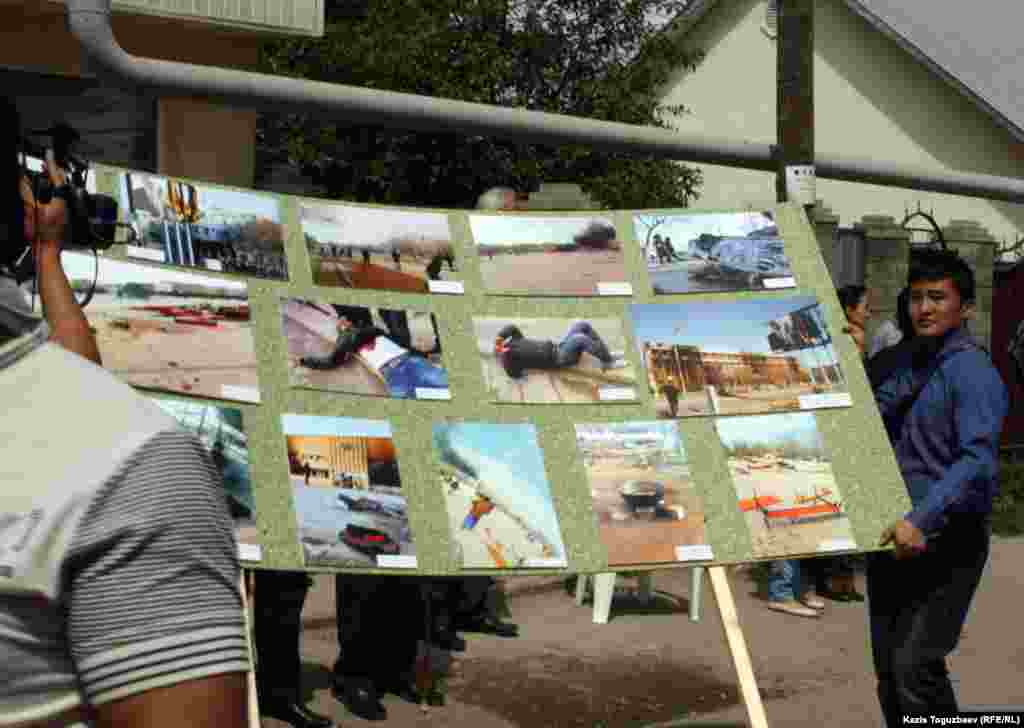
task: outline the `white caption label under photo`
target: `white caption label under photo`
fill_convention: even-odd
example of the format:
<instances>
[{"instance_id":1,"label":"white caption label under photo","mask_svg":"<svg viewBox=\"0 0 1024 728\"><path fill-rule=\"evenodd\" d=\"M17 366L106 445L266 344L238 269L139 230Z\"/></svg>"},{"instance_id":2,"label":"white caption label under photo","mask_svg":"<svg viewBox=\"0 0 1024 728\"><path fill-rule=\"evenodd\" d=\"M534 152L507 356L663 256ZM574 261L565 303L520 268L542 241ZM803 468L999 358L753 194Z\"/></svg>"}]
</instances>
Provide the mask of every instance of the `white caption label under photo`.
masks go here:
<instances>
[{"instance_id":1,"label":"white caption label under photo","mask_svg":"<svg viewBox=\"0 0 1024 728\"><path fill-rule=\"evenodd\" d=\"M675 547L676 555L677 561L709 561L715 559L710 545L704 544L697 545L679 546Z\"/></svg>"},{"instance_id":2,"label":"white caption label under photo","mask_svg":"<svg viewBox=\"0 0 1024 728\"><path fill-rule=\"evenodd\" d=\"M465 293L464 284L460 281L450 281L430 280L428 283L428 288L431 293L452 294L460 295Z\"/></svg>"},{"instance_id":3,"label":"white caption label under photo","mask_svg":"<svg viewBox=\"0 0 1024 728\"><path fill-rule=\"evenodd\" d=\"M600 401L630 401L636 398L634 389L630 387L600 387L598 391Z\"/></svg>"},{"instance_id":4,"label":"white caption label under photo","mask_svg":"<svg viewBox=\"0 0 1024 728\"><path fill-rule=\"evenodd\" d=\"M422 400L451 400L450 389L432 388L416 388L415 391L416 398Z\"/></svg>"},{"instance_id":5,"label":"white caption label under photo","mask_svg":"<svg viewBox=\"0 0 1024 728\"><path fill-rule=\"evenodd\" d=\"M763 280L763 284L766 289L773 289L792 288L796 286L795 276L787 276L786 277L766 278Z\"/></svg>"},{"instance_id":6,"label":"white caption label under photo","mask_svg":"<svg viewBox=\"0 0 1024 728\"><path fill-rule=\"evenodd\" d=\"M383 554L377 556L377 566L384 568L398 568L415 569L418 565L417 557L414 555L387 555Z\"/></svg>"},{"instance_id":7,"label":"white caption label under photo","mask_svg":"<svg viewBox=\"0 0 1024 728\"><path fill-rule=\"evenodd\" d=\"M848 393L823 393L825 394L803 395L799 396L799 401L801 409L819 409L852 406L852 396Z\"/></svg>"},{"instance_id":8,"label":"white caption label under photo","mask_svg":"<svg viewBox=\"0 0 1024 728\"><path fill-rule=\"evenodd\" d=\"M633 288L630 282L598 282L597 285L598 294L602 296L629 296L633 295Z\"/></svg>"},{"instance_id":9,"label":"white caption label under photo","mask_svg":"<svg viewBox=\"0 0 1024 728\"><path fill-rule=\"evenodd\" d=\"M844 538L838 539L830 539L819 542L816 550L820 552L831 551L842 551L857 550L857 545L852 539Z\"/></svg>"},{"instance_id":10,"label":"white caption label under photo","mask_svg":"<svg viewBox=\"0 0 1024 728\"><path fill-rule=\"evenodd\" d=\"M126 245L125 250L126 254L131 257L149 260L156 262L164 263L166 258L164 251L160 250L136 246Z\"/></svg>"},{"instance_id":11,"label":"white caption label under photo","mask_svg":"<svg viewBox=\"0 0 1024 728\"><path fill-rule=\"evenodd\" d=\"M221 395L225 398L239 401L250 402L260 402L260 396L258 388L236 385L221 385Z\"/></svg>"},{"instance_id":12,"label":"white caption label under photo","mask_svg":"<svg viewBox=\"0 0 1024 728\"><path fill-rule=\"evenodd\" d=\"M257 562L262 560L262 550L260 545L254 544L238 543L238 556L239 560L249 562Z\"/></svg>"}]
</instances>

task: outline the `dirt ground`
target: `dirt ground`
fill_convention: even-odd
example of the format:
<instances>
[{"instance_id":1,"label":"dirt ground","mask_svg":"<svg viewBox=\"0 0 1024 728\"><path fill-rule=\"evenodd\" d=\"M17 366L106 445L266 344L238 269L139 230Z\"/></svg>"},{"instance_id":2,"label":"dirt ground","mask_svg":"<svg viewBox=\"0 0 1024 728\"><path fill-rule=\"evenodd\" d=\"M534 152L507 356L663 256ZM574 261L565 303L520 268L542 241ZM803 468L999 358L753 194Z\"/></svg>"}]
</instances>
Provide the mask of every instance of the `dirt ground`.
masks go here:
<instances>
[{"instance_id":1,"label":"dirt ground","mask_svg":"<svg viewBox=\"0 0 1024 728\"><path fill-rule=\"evenodd\" d=\"M542 253L496 255L492 257L481 254L479 264L484 290L491 293L504 292L525 292L556 295L599 295L598 283L622 283L630 280L625 268L624 250L615 251L607 250L585 250Z\"/></svg>"},{"instance_id":2,"label":"dirt ground","mask_svg":"<svg viewBox=\"0 0 1024 728\"><path fill-rule=\"evenodd\" d=\"M510 579L511 608L522 635L516 639L468 634L468 650L455 662L446 705L424 711L389 694L384 700L389 716L380 727L443 728L462 725L484 728L667 728L679 719L745 726L746 716L709 581L705 580L701 620L695 624L687 620L689 569L656 572L654 579L655 601L646 606L626 593L616 594L609 624L593 625L590 603L578 608L557 579L530 577ZM864 728L882 725L876 699L864 604L830 602L823 618L814 621L768 611L748 570L730 571L729 581L770 725L791 728ZM1023 540L996 540L961 643L948 662L962 706L1024 706L1024 646L1017 637L1016 616L1024 599ZM303 659L306 691L312 707L330 715L347 728L364 725L329 695L329 676L337 652L332 578L320 575L307 600L304 615ZM284 723L264 718L264 728L286 728Z\"/></svg>"},{"instance_id":3,"label":"dirt ground","mask_svg":"<svg viewBox=\"0 0 1024 728\"><path fill-rule=\"evenodd\" d=\"M95 328L97 343L106 368L134 386L209 398L259 402L259 388L255 350L251 324L231 321L221 321L216 328L183 324L134 312L89 312L89 324ZM244 397L224 396L224 385L248 389L252 393ZM130 318L129 328L121 328L113 324L114 319Z\"/></svg>"}]
</instances>

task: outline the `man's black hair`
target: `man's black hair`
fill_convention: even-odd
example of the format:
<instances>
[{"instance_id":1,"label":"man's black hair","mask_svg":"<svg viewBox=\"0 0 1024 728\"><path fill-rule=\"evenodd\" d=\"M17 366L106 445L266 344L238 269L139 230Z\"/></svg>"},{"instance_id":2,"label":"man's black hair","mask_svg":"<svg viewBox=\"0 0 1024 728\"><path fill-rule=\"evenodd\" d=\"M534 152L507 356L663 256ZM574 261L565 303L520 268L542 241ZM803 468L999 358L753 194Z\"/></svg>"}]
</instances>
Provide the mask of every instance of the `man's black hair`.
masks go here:
<instances>
[{"instance_id":1,"label":"man's black hair","mask_svg":"<svg viewBox=\"0 0 1024 728\"><path fill-rule=\"evenodd\" d=\"M19 157L21 133L20 116L14 103L6 96L0 99L0 162L0 267L11 266L24 250L24 203L21 197L20 188L22 173Z\"/></svg>"},{"instance_id":2,"label":"man's black hair","mask_svg":"<svg viewBox=\"0 0 1024 728\"><path fill-rule=\"evenodd\" d=\"M935 282L950 278L964 305L975 302L975 278L972 269L955 251L941 250L923 250L914 252L911 258L908 279L908 287L920 281Z\"/></svg>"},{"instance_id":3,"label":"man's black hair","mask_svg":"<svg viewBox=\"0 0 1024 728\"><path fill-rule=\"evenodd\" d=\"M909 311L909 287L904 287L897 296L896 324L902 334L904 339L912 338L915 334L911 317Z\"/></svg>"},{"instance_id":4,"label":"man's black hair","mask_svg":"<svg viewBox=\"0 0 1024 728\"><path fill-rule=\"evenodd\" d=\"M837 294L839 301L845 312L849 308L856 308L864 297L867 291L866 287L862 285L847 285L837 289Z\"/></svg>"},{"instance_id":5,"label":"man's black hair","mask_svg":"<svg viewBox=\"0 0 1024 728\"><path fill-rule=\"evenodd\" d=\"M497 337L503 339L515 339L524 338L522 333L516 325L508 324L497 333Z\"/></svg>"}]
</instances>

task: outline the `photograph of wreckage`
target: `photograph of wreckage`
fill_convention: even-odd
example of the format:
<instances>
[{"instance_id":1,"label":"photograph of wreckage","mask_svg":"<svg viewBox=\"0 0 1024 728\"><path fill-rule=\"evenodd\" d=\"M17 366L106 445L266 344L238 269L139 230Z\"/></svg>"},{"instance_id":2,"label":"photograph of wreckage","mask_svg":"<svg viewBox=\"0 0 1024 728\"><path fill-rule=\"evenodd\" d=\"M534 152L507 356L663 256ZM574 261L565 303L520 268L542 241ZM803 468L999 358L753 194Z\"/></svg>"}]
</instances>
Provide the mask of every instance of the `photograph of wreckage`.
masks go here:
<instances>
[{"instance_id":1,"label":"photograph of wreckage","mask_svg":"<svg viewBox=\"0 0 1024 728\"><path fill-rule=\"evenodd\" d=\"M832 469L830 458L812 413L788 413L716 419L715 426L726 457L730 476L736 492L738 506L749 529L754 557L856 549L852 531Z\"/></svg>"}]
</instances>

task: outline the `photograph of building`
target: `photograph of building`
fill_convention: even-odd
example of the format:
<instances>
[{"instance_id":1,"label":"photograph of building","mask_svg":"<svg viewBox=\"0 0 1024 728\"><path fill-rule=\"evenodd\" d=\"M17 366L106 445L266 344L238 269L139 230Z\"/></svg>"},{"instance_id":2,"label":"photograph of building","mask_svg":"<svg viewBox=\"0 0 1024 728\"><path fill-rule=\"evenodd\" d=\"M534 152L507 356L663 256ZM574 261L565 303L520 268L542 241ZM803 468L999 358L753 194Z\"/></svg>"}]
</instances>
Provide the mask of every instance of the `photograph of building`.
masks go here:
<instances>
[{"instance_id":1,"label":"photograph of building","mask_svg":"<svg viewBox=\"0 0 1024 728\"><path fill-rule=\"evenodd\" d=\"M311 566L416 568L415 552L390 424L385 421L286 414L282 417L294 506L306 565Z\"/></svg>"},{"instance_id":2,"label":"photograph of building","mask_svg":"<svg viewBox=\"0 0 1024 728\"><path fill-rule=\"evenodd\" d=\"M807 295L790 298L674 304L636 304L631 307L635 335L659 417L667 418L721 414L726 415L799 410L851 405L849 395L827 326L816 299ZM791 338L780 338L779 329L790 332Z\"/></svg>"},{"instance_id":3,"label":"photograph of building","mask_svg":"<svg viewBox=\"0 0 1024 728\"><path fill-rule=\"evenodd\" d=\"M289 279L284 244L284 234L279 203L269 195L177 181L161 176L133 172L122 174L120 182L121 206L135 233L135 243L126 247L128 255L168 264L281 280Z\"/></svg>"},{"instance_id":4,"label":"photograph of building","mask_svg":"<svg viewBox=\"0 0 1024 728\"><path fill-rule=\"evenodd\" d=\"M159 267L66 251L61 258L72 287L80 298L95 285L94 296L83 310L94 334L105 367L133 386L178 394L253 403L260 401L256 354L246 283Z\"/></svg>"},{"instance_id":5,"label":"photograph of building","mask_svg":"<svg viewBox=\"0 0 1024 728\"><path fill-rule=\"evenodd\" d=\"M464 568L522 568L563 567L567 565L566 553L535 427L530 424L502 424L467 422L449 423L436 423L433 428L434 455L438 464L437 481L445 496L450 530L459 561Z\"/></svg>"},{"instance_id":6,"label":"photograph of building","mask_svg":"<svg viewBox=\"0 0 1024 728\"><path fill-rule=\"evenodd\" d=\"M548 217L499 214L469 214L469 220L478 254L483 288L489 294L573 296L632 295L630 278L625 266L625 250L610 219L589 217Z\"/></svg>"},{"instance_id":7,"label":"photograph of building","mask_svg":"<svg viewBox=\"0 0 1024 728\"><path fill-rule=\"evenodd\" d=\"M703 503L693 484L682 436L675 421L579 424L575 425L577 450L586 470L601 538L607 549L609 566L681 561L695 550L685 548L706 545Z\"/></svg>"},{"instance_id":8,"label":"photograph of building","mask_svg":"<svg viewBox=\"0 0 1024 728\"><path fill-rule=\"evenodd\" d=\"M299 205L302 228L311 260L314 282L319 286L459 294L464 292L452 242L446 213L410 211L336 204L303 202Z\"/></svg>"},{"instance_id":9,"label":"photograph of building","mask_svg":"<svg viewBox=\"0 0 1024 728\"><path fill-rule=\"evenodd\" d=\"M796 285L789 259L771 214L748 211L731 213L659 214L634 214L634 231L643 251L654 294L663 294L791 288Z\"/></svg>"},{"instance_id":10,"label":"photograph of building","mask_svg":"<svg viewBox=\"0 0 1024 728\"><path fill-rule=\"evenodd\" d=\"M739 507L745 516L755 557L786 556L857 548L848 516L832 470L830 458L819 431L813 413L788 413L762 416L721 418L715 421L716 429L725 452Z\"/></svg>"}]
</instances>

